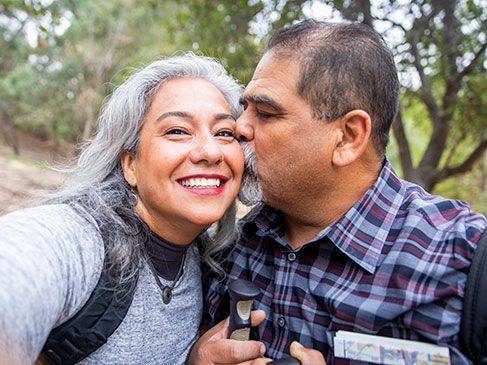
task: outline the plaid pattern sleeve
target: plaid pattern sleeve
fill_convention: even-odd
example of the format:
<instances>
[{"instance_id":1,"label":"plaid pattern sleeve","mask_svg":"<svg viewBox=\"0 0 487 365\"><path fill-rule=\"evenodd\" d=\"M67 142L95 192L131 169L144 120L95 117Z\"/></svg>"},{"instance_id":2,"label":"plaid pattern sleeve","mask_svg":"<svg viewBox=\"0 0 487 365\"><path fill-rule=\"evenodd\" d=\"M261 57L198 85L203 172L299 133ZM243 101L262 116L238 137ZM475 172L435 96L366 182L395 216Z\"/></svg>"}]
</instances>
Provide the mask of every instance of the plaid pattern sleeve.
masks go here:
<instances>
[{"instance_id":1,"label":"plaid pattern sleeve","mask_svg":"<svg viewBox=\"0 0 487 365\"><path fill-rule=\"evenodd\" d=\"M352 364L347 360L333 358L333 337L336 331L344 330L439 344L449 347L453 364L471 364L459 350L459 331L465 283L476 245L487 226L485 217L471 211L467 204L431 195L418 186L399 179L387 160L376 182L353 207L335 222L297 250L293 250L283 238L283 214L265 205L258 206L241 221L241 235L232 252L228 264L228 281L240 278L252 281L260 287L261 293L254 307L266 311L266 319L252 334L266 344L268 357L279 358L289 355L289 345L294 340L322 352L328 364ZM213 280L210 285L206 298L206 319L210 324L226 290L226 282Z\"/></svg>"}]
</instances>

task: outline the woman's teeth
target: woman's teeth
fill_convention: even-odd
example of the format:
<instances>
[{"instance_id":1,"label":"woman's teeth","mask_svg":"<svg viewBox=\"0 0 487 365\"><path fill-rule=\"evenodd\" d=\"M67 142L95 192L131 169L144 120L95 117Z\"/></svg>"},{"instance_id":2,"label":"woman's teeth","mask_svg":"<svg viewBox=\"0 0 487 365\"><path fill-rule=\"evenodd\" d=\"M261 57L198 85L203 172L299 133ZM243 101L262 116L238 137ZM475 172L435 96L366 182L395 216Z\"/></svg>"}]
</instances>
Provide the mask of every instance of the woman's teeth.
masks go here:
<instances>
[{"instance_id":1,"label":"woman's teeth","mask_svg":"<svg viewBox=\"0 0 487 365\"><path fill-rule=\"evenodd\" d=\"M180 184L187 187L196 188L215 188L220 186L221 184L221 180L217 178L191 178L189 179L185 179L180 181Z\"/></svg>"}]
</instances>

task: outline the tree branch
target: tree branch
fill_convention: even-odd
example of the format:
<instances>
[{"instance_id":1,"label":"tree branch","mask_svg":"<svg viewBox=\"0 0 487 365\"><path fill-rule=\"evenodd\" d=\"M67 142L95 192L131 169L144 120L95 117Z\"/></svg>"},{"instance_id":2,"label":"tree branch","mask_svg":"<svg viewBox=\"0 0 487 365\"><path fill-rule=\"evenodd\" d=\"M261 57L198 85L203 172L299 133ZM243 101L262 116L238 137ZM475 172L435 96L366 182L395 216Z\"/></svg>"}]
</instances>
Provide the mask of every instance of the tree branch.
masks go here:
<instances>
[{"instance_id":1,"label":"tree branch","mask_svg":"<svg viewBox=\"0 0 487 365\"><path fill-rule=\"evenodd\" d=\"M471 170L476 162L482 157L484 153L487 148L487 139L482 141L475 149L462 163L456 166L452 167L446 167L438 172L435 176L435 182L440 181L448 177L465 173Z\"/></svg>"},{"instance_id":2,"label":"tree branch","mask_svg":"<svg viewBox=\"0 0 487 365\"><path fill-rule=\"evenodd\" d=\"M460 72L456 75L456 79L458 79L458 81L461 81L463 77L467 75L472 72L474 68L477 64L487 48L487 42L485 42L477 52L476 52L474 57L470 63Z\"/></svg>"},{"instance_id":3,"label":"tree branch","mask_svg":"<svg viewBox=\"0 0 487 365\"><path fill-rule=\"evenodd\" d=\"M423 97L422 97L428 109L433 124L438 124L440 114L438 106L434 98L429 79L426 75L424 68L421 62L422 57L417 45L420 44L420 39L429 23L439 11L437 7L434 7L432 11L428 14L416 19L413 24L412 28L406 33L410 35L410 39L409 43L411 47L411 53L413 56L413 64L417 71L421 81Z\"/></svg>"},{"instance_id":4,"label":"tree branch","mask_svg":"<svg viewBox=\"0 0 487 365\"><path fill-rule=\"evenodd\" d=\"M452 146L449 151L446 157L445 162L445 166L449 166L452 160L456 153L458 148L463 140L465 139L467 135L467 131L464 124L463 124L459 127L460 129L460 134L459 136L453 144L452 142Z\"/></svg>"},{"instance_id":5,"label":"tree branch","mask_svg":"<svg viewBox=\"0 0 487 365\"><path fill-rule=\"evenodd\" d=\"M350 21L358 21L360 13L363 17L361 22L373 28L373 18L371 12L371 5L370 0L352 0L346 7L343 3L337 2L332 2L334 7L338 9L345 18Z\"/></svg>"},{"instance_id":6,"label":"tree branch","mask_svg":"<svg viewBox=\"0 0 487 365\"><path fill-rule=\"evenodd\" d=\"M442 107L444 114L452 115L453 111L453 106L456 102L461 85L462 76L460 77L461 73L457 71L456 60L460 55L458 45L459 37L459 25L454 13L456 4L456 1L447 1L445 2L439 2L444 11L444 27L442 41L443 54L441 58L441 68L443 76L446 82L446 87L442 99Z\"/></svg>"},{"instance_id":7,"label":"tree branch","mask_svg":"<svg viewBox=\"0 0 487 365\"><path fill-rule=\"evenodd\" d=\"M382 18L377 18L378 20L388 22L392 24L394 26L399 28L405 33L409 32L408 31L404 26L404 25L391 19L387 18L380 17Z\"/></svg>"},{"instance_id":8,"label":"tree branch","mask_svg":"<svg viewBox=\"0 0 487 365\"><path fill-rule=\"evenodd\" d=\"M363 18L362 22L372 28L373 28L373 18L371 12L371 5L370 0L355 0L356 5L358 10L363 14Z\"/></svg>"},{"instance_id":9,"label":"tree branch","mask_svg":"<svg viewBox=\"0 0 487 365\"><path fill-rule=\"evenodd\" d=\"M414 169L412 161L411 153L409 144L404 128L401 111L399 111L392 125L393 133L398 145L399 153L399 157L404 177L410 180L414 173Z\"/></svg>"}]
</instances>

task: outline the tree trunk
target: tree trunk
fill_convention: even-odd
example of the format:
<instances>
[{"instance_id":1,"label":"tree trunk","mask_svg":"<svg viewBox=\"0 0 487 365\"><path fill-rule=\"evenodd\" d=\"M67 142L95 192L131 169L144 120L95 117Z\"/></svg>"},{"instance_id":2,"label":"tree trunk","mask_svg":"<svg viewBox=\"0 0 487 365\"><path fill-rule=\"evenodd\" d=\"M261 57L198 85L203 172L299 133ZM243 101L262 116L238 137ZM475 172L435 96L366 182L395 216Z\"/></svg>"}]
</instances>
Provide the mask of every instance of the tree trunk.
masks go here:
<instances>
[{"instance_id":1,"label":"tree trunk","mask_svg":"<svg viewBox=\"0 0 487 365\"><path fill-rule=\"evenodd\" d=\"M12 151L15 156L20 156L20 149L17 136L17 133L14 126L8 122L5 113L0 113L0 130L4 140L4 142L12 148Z\"/></svg>"}]
</instances>

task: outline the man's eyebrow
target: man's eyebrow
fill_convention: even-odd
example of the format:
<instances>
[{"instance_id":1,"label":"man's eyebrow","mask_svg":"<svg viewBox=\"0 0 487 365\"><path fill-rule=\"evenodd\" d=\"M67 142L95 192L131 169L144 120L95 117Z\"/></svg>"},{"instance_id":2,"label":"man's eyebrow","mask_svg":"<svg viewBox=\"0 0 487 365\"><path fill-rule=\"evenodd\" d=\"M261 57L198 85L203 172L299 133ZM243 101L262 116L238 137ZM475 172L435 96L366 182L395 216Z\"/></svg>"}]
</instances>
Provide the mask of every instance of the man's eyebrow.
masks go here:
<instances>
[{"instance_id":1,"label":"man's eyebrow","mask_svg":"<svg viewBox=\"0 0 487 365\"><path fill-rule=\"evenodd\" d=\"M270 107L276 111L277 112L282 112L284 109L279 103L274 100L269 98L269 97L262 95L249 95L247 96L242 96L240 99L240 104L243 105L247 102L251 102L255 104L264 104Z\"/></svg>"}]
</instances>

